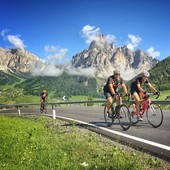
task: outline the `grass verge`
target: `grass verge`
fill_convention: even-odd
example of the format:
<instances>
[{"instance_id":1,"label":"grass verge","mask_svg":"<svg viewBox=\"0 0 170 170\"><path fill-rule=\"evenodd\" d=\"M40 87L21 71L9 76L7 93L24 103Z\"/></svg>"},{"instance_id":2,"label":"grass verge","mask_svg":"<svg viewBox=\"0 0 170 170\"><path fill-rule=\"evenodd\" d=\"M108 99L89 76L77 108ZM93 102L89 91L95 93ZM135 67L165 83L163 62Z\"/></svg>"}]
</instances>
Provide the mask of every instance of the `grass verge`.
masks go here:
<instances>
[{"instance_id":1,"label":"grass verge","mask_svg":"<svg viewBox=\"0 0 170 170\"><path fill-rule=\"evenodd\" d=\"M168 162L162 160L119 144L112 141L100 135L90 131L62 121L49 118L39 117L16 117L0 115L0 170L21 170L25 169L40 170L71 170L69 169L78 170L95 170L93 169L102 170L128 170L168 169L170 165Z\"/></svg>"}]
</instances>

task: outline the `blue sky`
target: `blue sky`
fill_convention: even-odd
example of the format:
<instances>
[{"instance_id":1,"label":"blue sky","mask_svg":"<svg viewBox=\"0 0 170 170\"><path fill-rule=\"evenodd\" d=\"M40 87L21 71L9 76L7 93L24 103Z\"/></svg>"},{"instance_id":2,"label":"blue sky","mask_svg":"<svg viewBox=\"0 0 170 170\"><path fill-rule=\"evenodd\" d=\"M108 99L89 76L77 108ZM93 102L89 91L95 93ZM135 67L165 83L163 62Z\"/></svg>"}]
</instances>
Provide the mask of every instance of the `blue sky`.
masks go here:
<instances>
[{"instance_id":1,"label":"blue sky","mask_svg":"<svg viewBox=\"0 0 170 170\"><path fill-rule=\"evenodd\" d=\"M151 0L120 0L122 1L114 0L60 0L62 1L54 0L2 0L0 4L0 47L5 48L18 47L22 47L46 61L50 60L55 58L56 63L64 63L68 61L76 54L89 47L89 43L94 39L95 35L101 33L107 36L109 40L113 42L115 46L126 45L134 51L139 48L160 60L170 56L170 11L169 13L170 5L170 0L164 0L159 1Z\"/></svg>"}]
</instances>

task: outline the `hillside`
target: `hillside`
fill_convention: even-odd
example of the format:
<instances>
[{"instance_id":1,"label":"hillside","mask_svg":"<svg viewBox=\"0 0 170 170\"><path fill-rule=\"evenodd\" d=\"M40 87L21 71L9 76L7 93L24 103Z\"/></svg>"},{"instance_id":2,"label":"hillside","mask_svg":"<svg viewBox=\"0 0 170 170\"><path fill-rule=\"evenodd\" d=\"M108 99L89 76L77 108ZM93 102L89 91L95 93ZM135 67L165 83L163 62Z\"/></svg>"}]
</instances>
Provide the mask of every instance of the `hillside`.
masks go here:
<instances>
[{"instance_id":1,"label":"hillside","mask_svg":"<svg viewBox=\"0 0 170 170\"><path fill-rule=\"evenodd\" d=\"M170 56L168 57L155 65L154 68L149 71L151 75L150 79L152 83L153 82L158 88L159 86L160 90L170 90Z\"/></svg>"},{"instance_id":2,"label":"hillside","mask_svg":"<svg viewBox=\"0 0 170 170\"><path fill-rule=\"evenodd\" d=\"M96 97L100 97L104 94L99 93L97 89L98 89L97 80L94 78L90 78L83 76L71 76L66 73L63 73L61 76L57 77L38 76L36 77L30 78L19 84L14 87L18 88L22 88L24 94L40 95L40 94L43 89L46 89L47 90L50 97L51 98L60 98L64 96L71 97L69 96L76 95L84 95Z\"/></svg>"},{"instance_id":3,"label":"hillside","mask_svg":"<svg viewBox=\"0 0 170 170\"><path fill-rule=\"evenodd\" d=\"M6 73L0 70L0 85L11 85L15 83L20 82L20 78L14 74L7 72L9 73Z\"/></svg>"}]
</instances>

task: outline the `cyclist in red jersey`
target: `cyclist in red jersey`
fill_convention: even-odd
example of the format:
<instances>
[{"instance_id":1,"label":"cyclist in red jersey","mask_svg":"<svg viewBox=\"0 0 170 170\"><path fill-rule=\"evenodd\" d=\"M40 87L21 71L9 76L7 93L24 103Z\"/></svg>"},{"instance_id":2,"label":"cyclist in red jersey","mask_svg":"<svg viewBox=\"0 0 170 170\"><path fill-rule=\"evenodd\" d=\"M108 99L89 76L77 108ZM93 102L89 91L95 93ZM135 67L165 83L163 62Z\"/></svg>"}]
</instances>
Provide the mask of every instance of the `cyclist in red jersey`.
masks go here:
<instances>
[{"instance_id":1,"label":"cyclist in red jersey","mask_svg":"<svg viewBox=\"0 0 170 170\"><path fill-rule=\"evenodd\" d=\"M136 112L138 116L138 120L140 121L144 121L143 120L140 116L139 113L140 109L140 105L143 101L143 98L146 94L146 92L142 87L143 84L147 84L150 89L155 93L158 95L159 93L160 95L160 92L156 90L152 84L148 81L149 76L150 76L149 72L148 72L144 70L141 75L141 76L136 79L136 80L131 83L131 94L134 98L136 103L135 108L136 106Z\"/></svg>"},{"instance_id":2,"label":"cyclist in red jersey","mask_svg":"<svg viewBox=\"0 0 170 170\"><path fill-rule=\"evenodd\" d=\"M119 107L122 103L122 99L120 95L117 91L118 86L121 85L122 88L125 94L128 96L128 93L127 88L123 81L123 79L124 78L120 77L120 71L118 70L114 70L114 74L112 76L108 77L108 79L106 85L105 84L103 91L104 89L104 94L107 100L107 112L110 116L110 111L113 100L113 98L117 101L116 112L118 112L119 108Z\"/></svg>"}]
</instances>

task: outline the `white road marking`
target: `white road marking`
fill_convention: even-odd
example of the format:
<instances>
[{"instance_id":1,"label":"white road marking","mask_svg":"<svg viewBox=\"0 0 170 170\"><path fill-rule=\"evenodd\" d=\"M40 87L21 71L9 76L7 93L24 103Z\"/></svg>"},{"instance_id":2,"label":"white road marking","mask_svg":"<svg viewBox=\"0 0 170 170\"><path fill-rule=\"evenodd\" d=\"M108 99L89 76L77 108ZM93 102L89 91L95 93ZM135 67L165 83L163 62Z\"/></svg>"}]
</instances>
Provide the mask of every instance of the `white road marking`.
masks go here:
<instances>
[{"instance_id":1,"label":"white road marking","mask_svg":"<svg viewBox=\"0 0 170 170\"><path fill-rule=\"evenodd\" d=\"M151 141L137 137L131 135L125 134L120 132L105 128L106 127L102 127L92 124L78 120L65 117L59 116L55 116L62 119L63 119L77 122L83 124L94 127L100 129L104 130L108 132L122 136L136 141L145 143L146 144L147 144L158 147L159 148L170 151L170 146L165 145L161 144Z\"/></svg>"}]
</instances>

